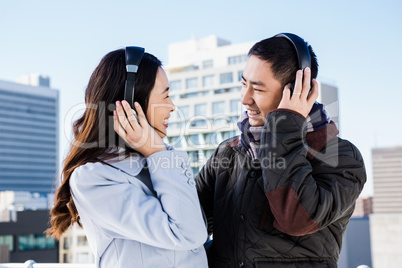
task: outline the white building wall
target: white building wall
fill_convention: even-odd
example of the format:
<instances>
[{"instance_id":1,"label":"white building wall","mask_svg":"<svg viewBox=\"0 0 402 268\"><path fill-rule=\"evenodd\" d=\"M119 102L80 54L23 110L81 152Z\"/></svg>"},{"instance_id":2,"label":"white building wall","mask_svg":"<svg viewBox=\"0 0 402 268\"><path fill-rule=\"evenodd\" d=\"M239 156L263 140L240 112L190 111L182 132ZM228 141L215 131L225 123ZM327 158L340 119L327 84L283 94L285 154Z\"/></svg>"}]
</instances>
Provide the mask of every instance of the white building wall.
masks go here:
<instances>
[{"instance_id":1,"label":"white building wall","mask_svg":"<svg viewBox=\"0 0 402 268\"><path fill-rule=\"evenodd\" d=\"M402 267L402 213L398 214L378 214L370 214L370 227L371 249L373 268L398 268Z\"/></svg>"}]
</instances>

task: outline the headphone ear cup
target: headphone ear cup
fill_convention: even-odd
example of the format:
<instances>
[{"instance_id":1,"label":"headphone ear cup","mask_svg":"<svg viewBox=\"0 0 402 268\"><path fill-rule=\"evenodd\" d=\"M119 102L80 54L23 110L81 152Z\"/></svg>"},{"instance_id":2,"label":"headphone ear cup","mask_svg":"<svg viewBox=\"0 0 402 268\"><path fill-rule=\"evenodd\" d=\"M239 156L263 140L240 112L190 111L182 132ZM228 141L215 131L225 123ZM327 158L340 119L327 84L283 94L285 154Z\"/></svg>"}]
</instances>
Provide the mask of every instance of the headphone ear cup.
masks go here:
<instances>
[{"instance_id":1,"label":"headphone ear cup","mask_svg":"<svg viewBox=\"0 0 402 268\"><path fill-rule=\"evenodd\" d=\"M292 82L290 88L290 94L292 97L294 89L295 85L295 82Z\"/></svg>"}]
</instances>

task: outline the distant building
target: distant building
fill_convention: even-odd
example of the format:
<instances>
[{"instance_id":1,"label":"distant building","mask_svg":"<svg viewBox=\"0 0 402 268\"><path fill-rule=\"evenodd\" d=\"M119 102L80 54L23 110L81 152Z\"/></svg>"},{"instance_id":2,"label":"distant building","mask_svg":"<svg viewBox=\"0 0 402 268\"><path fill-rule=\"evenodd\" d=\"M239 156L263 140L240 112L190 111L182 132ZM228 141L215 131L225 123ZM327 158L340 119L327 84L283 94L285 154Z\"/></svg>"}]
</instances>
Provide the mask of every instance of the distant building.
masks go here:
<instances>
[{"instance_id":1,"label":"distant building","mask_svg":"<svg viewBox=\"0 0 402 268\"><path fill-rule=\"evenodd\" d=\"M177 112L173 114L169 121L168 138L168 143L178 149L187 150L192 160L192 168L195 175L220 143L229 138L239 134L237 123L239 117L244 109L240 101L241 78L249 50L255 42L250 42L233 45L228 41L212 35L205 38L191 40L175 43L169 45L169 63L166 69L170 84L170 95L177 108ZM320 83L320 96L318 101L323 102L327 105L327 109L334 121L339 127L338 92L335 86Z\"/></svg>"},{"instance_id":2,"label":"distant building","mask_svg":"<svg viewBox=\"0 0 402 268\"><path fill-rule=\"evenodd\" d=\"M49 84L48 78L40 77L37 82L39 86L33 86L14 83L12 82L0 81L0 191L19 191L36 192L42 194L52 193L51 191L55 176L57 175L59 142L59 94L57 90L44 86Z\"/></svg>"},{"instance_id":3,"label":"distant building","mask_svg":"<svg viewBox=\"0 0 402 268\"><path fill-rule=\"evenodd\" d=\"M6 262L15 263L13 262L23 263L28 260L32 259L39 263L58 263L58 242L51 238L47 238L43 232L47 229L49 218L49 210L40 210L36 211L24 211L16 212L16 221L4 222L0 222L0 243L2 252L9 251L8 260L1 260Z\"/></svg>"},{"instance_id":4,"label":"distant building","mask_svg":"<svg viewBox=\"0 0 402 268\"><path fill-rule=\"evenodd\" d=\"M374 213L402 213L402 147L391 147L387 148L376 148L372 149L373 174L374 194L373 207L374 205Z\"/></svg>"},{"instance_id":5,"label":"distant building","mask_svg":"<svg viewBox=\"0 0 402 268\"><path fill-rule=\"evenodd\" d=\"M2 191L0 194L0 222L16 221L16 211L31 210L49 210L52 206L54 194L41 195L37 193L24 192L6 191Z\"/></svg>"},{"instance_id":6,"label":"distant building","mask_svg":"<svg viewBox=\"0 0 402 268\"><path fill-rule=\"evenodd\" d=\"M372 202L373 198L371 197L361 197L356 200L356 204L354 212L352 216L353 217L360 217L367 216L373 213L373 206Z\"/></svg>"},{"instance_id":7,"label":"distant building","mask_svg":"<svg viewBox=\"0 0 402 268\"><path fill-rule=\"evenodd\" d=\"M396 146L398 147L378 148L372 149L373 172L374 196L373 202L374 214L370 215L370 226L372 250L373 267L382 267L393 268L402 267L402 146Z\"/></svg>"},{"instance_id":8,"label":"distant building","mask_svg":"<svg viewBox=\"0 0 402 268\"><path fill-rule=\"evenodd\" d=\"M345 232L340 257L338 264L338 268L354 268L360 265L366 265L372 267L371 247L370 236L370 222L369 217L365 216L363 217L352 217L350 220ZM376 267L389 267L387 266L373 266Z\"/></svg>"},{"instance_id":9,"label":"distant building","mask_svg":"<svg viewBox=\"0 0 402 268\"><path fill-rule=\"evenodd\" d=\"M395 214L375 213L370 216L370 232L372 252L373 267L399 268L402 267L402 213Z\"/></svg>"},{"instance_id":10,"label":"distant building","mask_svg":"<svg viewBox=\"0 0 402 268\"><path fill-rule=\"evenodd\" d=\"M83 264L90 263L94 263L95 259L88 242L84 229L80 227L76 224L70 226L68 230L63 234L60 240L60 244L59 255L60 263L79 263Z\"/></svg>"}]
</instances>

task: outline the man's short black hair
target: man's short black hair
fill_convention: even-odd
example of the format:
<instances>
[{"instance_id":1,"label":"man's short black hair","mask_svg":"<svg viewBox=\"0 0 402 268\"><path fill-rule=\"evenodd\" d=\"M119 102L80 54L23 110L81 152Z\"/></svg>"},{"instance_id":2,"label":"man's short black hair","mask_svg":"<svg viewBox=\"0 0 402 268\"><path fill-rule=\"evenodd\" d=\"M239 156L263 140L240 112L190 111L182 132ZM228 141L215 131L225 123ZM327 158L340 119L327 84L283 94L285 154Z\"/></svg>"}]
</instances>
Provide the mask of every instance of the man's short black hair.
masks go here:
<instances>
[{"instance_id":1,"label":"man's short black hair","mask_svg":"<svg viewBox=\"0 0 402 268\"><path fill-rule=\"evenodd\" d=\"M272 37L260 41L255 44L249 51L248 56L256 56L262 60L266 61L271 64L271 69L275 78L280 81L283 87L287 84L292 82L295 80L295 76L298 69L298 60L296 51L293 45L289 41L284 38L278 37ZM311 46L307 45L310 52L311 60L311 66L312 78L316 78L318 73L318 65L317 58Z\"/></svg>"}]
</instances>

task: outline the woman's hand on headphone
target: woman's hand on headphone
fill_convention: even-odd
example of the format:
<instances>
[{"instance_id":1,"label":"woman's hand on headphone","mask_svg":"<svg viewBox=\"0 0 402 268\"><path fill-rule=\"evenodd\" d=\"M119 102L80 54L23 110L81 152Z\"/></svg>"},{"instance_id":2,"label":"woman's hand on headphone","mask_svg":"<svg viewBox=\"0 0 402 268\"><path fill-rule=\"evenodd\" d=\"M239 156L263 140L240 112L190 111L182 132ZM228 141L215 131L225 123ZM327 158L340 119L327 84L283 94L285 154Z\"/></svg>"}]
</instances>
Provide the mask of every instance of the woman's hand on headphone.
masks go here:
<instances>
[{"instance_id":1,"label":"woman's hand on headphone","mask_svg":"<svg viewBox=\"0 0 402 268\"><path fill-rule=\"evenodd\" d=\"M289 84L285 86L282 98L278 108L288 109L297 112L305 117L307 117L314 103L318 97L318 83L314 78L310 84L311 78L311 72L310 68L305 68L304 75L302 70L297 70L296 77L295 86L292 95L290 88L291 85ZM311 87L311 92L309 91Z\"/></svg>"},{"instance_id":2,"label":"woman's hand on headphone","mask_svg":"<svg viewBox=\"0 0 402 268\"><path fill-rule=\"evenodd\" d=\"M135 108L138 114L138 118L127 101L123 100L122 102L118 101L116 103L116 109L113 116L114 120L114 129L119 136L132 148L147 157L154 153L161 151L166 150L165 144L162 139L149 124L143 111L140 105L136 101Z\"/></svg>"}]
</instances>

